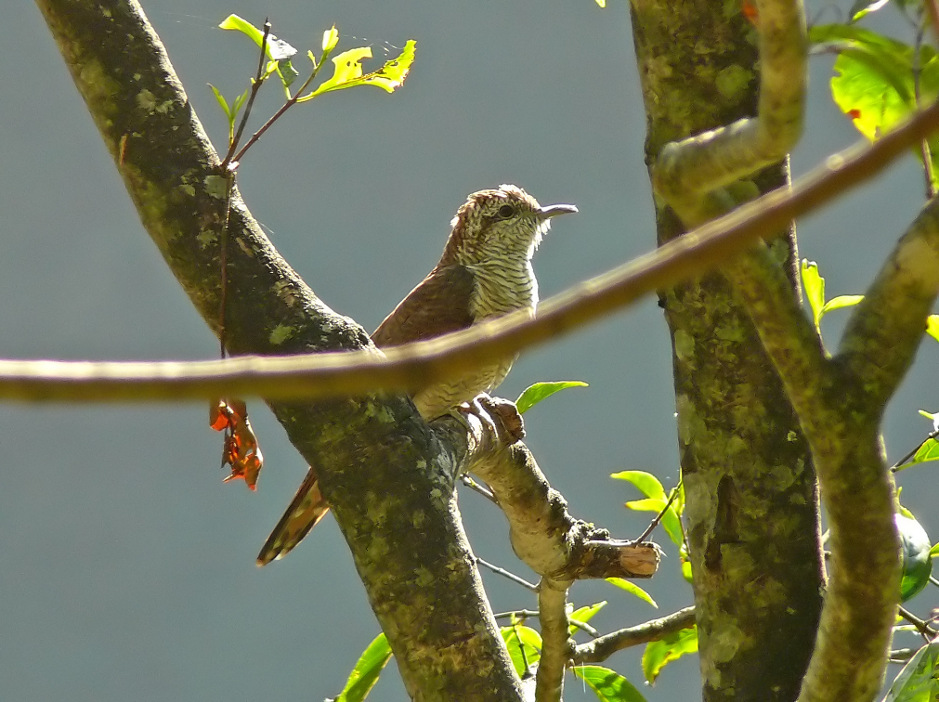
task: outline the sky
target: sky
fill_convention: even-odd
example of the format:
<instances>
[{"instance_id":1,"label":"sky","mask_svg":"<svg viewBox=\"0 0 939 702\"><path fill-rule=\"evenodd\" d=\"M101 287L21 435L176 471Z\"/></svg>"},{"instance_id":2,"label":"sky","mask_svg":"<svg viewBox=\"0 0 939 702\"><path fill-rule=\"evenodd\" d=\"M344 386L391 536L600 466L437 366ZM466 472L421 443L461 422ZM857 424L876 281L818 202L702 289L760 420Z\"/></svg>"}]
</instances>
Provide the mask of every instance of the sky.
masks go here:
<instances>
[{"instance_id":1,"label":"sky","mask_svg":"<svg viewBox=\"0 0 939 702\"><path fill-rule=\"evenodd\" d=\"M557 221L534 259L543 299L653 248L655 239L651 197L643 159L644 119L625 2L601 10L590 0L455 3L297 2L142 0L194 105L217 148L225 141L225 124L208 84L230 97L244 90L257 62L252 44L215 26L232 11L258 24L269 15L276 34L306 52L335 22L342 49L371 44L378 63L415 38L418 58L404 87L393 95L369 88L328 95L290 113L242 163L238 181L246 202L282 254L330 307L372 329L437 261L455 211L470 191L516 182L543 203L574 202L581 213ZM102 406L0 404L0 594L0 698L7 700L158 700L318 699L338 693L353 663L379 630L337 528L329 517L286 559L259 570L253 559L307 470L263 404L254 401L252 417L267 461L256 493L220 480L221 438L209 429L204 403ZM5 13L7 61L1 62L0 139L0 246L0 358L198 359L215 357L217 346L147 237L37 9L15 2ZM511 398L538 380L578 379L590 385L552 398L526 416L529 446L573 513L626 538L639 536L648 520L622 506L639 495L608 475L625 469L650 470L669 487L679 478L667 328L653 299L648 299L594 326L524 354L499 392ZM831 295L861 292L923 201L921 178L911 157L881 178L799 223L800 254L819 262ZM658 610L603 583L578 583L571 596L576 605L609 601L592 623L604 632L664 615L692 602L690 587L678 579L679 558L661 534L667 553L658 577L640 583L659 604ZM930 428L917 409L935 410L936 344L928 340L885 417L885 449L893 460L914 446ZM831 57L813 59L807 130L791 161L800 174L859 138L828 96ZM464 491L459 504L476 554L533 579L509 548L504 520L486 501ZM689 657L669 666L655 687L642 689L650 701L698 696L697 658ZM902 474L903 501L933 534L939 527L929 510L938 494L927 467ZM483 573L495 611L535 607L533 595L495 575ZM375 690L374 700L406 699L392 663ZM642 687L637 650L607 662ZM273 87L258 103L258 116L276 110L279 94ZM830 347L836 344L840 321L835 312L822 330ZM570 677L567 699L592 699Z\"/></svg>"}]
</instances>

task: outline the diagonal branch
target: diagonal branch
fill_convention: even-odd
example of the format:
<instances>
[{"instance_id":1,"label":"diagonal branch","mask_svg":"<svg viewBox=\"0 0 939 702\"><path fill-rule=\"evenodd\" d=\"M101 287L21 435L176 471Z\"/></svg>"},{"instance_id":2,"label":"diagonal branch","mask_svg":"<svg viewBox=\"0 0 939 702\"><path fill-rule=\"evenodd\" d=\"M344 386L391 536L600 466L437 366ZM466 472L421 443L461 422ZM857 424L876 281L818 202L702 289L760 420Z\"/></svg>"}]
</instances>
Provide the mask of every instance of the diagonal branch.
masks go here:
<instances>
[{"instance_id":1,"label":"diagonal branch","mask_svg":"<svg viewBox=\"0 0 939 702\"><path fill-rule=\"evenodd\" d=\"M880 173L908 148L939 127L938 102L874 144L861 143L828 158L824 164L789 187L776 190L651 252L543 302L535 320L513 315L463 332L387 351L385 360L373 351L300 357L241 357L223 361L140 363L36 361L0 361L0 399L24 401L57 401L124 402L216 397L226 392L286 399L298 397L326 398L384 389L405 389L415 377L437 377L547 341L607 315L656 290L665 289L705 271L715 269L765 235L783 228L794 218L824 205L853 187ZM275 294L266 302L273 317L262 314L266 309L253 309L256 320L283 319L282 325L257 324L241 331L253 333L256 344L269 354L351 349L367 343L364 332L333 321L312 334L295 334L304 325L302 310L329 311L281 260L237 200L235 212L241 240L264 248L264 260L277 276L256 280ZM174 265L203 277L203 288L195 298L204 317L215 302L212 282L217 276L217 265L210 260L203 266L204 252L194 239L186 255L167 253ZM182 224L174 212L157 211L150 225L160 248L181 234ZM117 156L121 133L116 134L111 148ZM196 281L182 280L186 289L197 287ZM189 176L198 183L213 175ZM270 343L287 335L284 343ZM251 352L243 343L240 353Z\"/></svg>"},{"instance_id":2,"label":"diagonal branch","mask_svg":"<svg viewBox=\"0 0 939 702\"><path fill-rule=\"evenodd\" d=\"M612 654L623 649L661 639L672 633L695 626L694 607L689 606L670 615L601 636L588 643L575 646L573 658L576 664L582 664L606 661Z\"/></svg>"}]
</instances>

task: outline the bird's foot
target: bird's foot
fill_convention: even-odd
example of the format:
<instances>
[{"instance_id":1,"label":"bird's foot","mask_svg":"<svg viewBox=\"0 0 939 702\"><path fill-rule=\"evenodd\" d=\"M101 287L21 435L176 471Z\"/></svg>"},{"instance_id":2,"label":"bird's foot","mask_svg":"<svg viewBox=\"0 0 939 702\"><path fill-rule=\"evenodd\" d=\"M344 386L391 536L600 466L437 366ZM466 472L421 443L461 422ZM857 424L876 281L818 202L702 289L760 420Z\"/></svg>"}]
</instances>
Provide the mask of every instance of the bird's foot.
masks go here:
<instances>
[{"instance_id":1,"label":"bird's foot","mask_svg":"<svg viewBox=\"0 0 939 702\"><path fill-rule=\"evenodd\" d=\"M481 393L468 402L462 403L453 409L451 414L469 427L468 418L473 415L498 438L508 444L516 443L525 437L524 422L514 403L502 398L495 398L486 393Z\"/></svg>"}]
</instances>

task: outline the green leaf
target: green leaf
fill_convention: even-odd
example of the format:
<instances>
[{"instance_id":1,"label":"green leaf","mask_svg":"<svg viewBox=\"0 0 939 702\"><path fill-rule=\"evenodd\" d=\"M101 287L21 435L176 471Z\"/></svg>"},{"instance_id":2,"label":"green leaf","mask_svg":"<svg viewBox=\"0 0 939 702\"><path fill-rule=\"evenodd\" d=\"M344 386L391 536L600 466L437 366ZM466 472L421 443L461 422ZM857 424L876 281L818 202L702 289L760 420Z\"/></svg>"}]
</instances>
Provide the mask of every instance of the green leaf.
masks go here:
<instances>
[{"instance_id":1,"label":"green leaf","mask_svg":"<svg viewBox=\"0 0 939 702\"><path fill-rule=\"evenodd\" d=\"M830 311L854 306L860 303L864 297L863 295L841 295L833 298L825 303L820 312L819 319Z\"/></svg>"},{"instance_id":2,"label":"green leaf","mask_svg":"<svg viewBox=\"0 0 939 702\"><path fill-rule=\"evenodd\" d=\"M820 275L817 263L803 258L801 266L801 276L806 299L812 311L814 324L817 330L819 330L819 324L823 307L825 303L825 280Z\"/></svg>"},{"instance_id":3,"label":"green leaf","mask_svg":"<svg viewBox=\"0 0 939 702\"><path fill-rule=\"evenodd\" d=\"M920 648L898 674L883 702L930 702L939 698L939 642L935 641Z\"/></svg>"},{"instance_id":4,"label":"green leaf","mask_svg":"<svg viewBox=\"0 0 939 702\"><path fill-rule=\"evenodd\" d=\"M369 645L362 654L351 672L344 688L336 702L360 702L365 699L377 681L382 670L386 666L392 655L390 647L384 634L380 634Z\"/></svg>"},{"instance_id":5,"label":"green leaf","mask_svg":"<svg viewBox=\"0 0 939 702\"><path fill-rule=\"evenodd\" d=\"M924 44L916 57L913 47L854 25L825 25L814 27L809 33L813 41L824 43L838 50L839 54L834 65L836 75L831 81L832 94L835 102L864 136L873 141L910 117L918 109L917 102L921 105L930 105L939 93L939 58L933 48ZM926 140L931 154L939 154L939 137L933 136ZM914 67L918 72L919 100L914 82ZM931 155L934 167L937 166L935 157Z\"/></svg>"},{"instance_id":6,"label":"green leaf","mask_svg":"<svg viewBox=\"0 0 939 702\"><path fill-rule=\"evenodd\" d=\"M910 516L898 513L894 516L901 544L902 577L900 589L901 601L906 602L920 592L927 584L932 571L931 556L931 543L927 534L919 522Z\"/></svg>"},{"instance_id":7,"label":"green leaf","mask_svg":"<svg viewBox=\"0 0 939 702\"><path fill-rule=\"evenodd\" d=\"M697 631L695 626L669 634L657 641L652 642L647 645L642 657L642 665L644 676L649 683L653 685L664 666L688 653L695 653L698 649Z\"/></svg>"},{"instance_id":8,"label":"green leaf","mask_svg":"<svg viewBox=\"0 0 939 702\"><path fill-rule=\"evenodd\" d=\"M232 120L232 112L226 100L220 91L215 86L210 83L209 86L212 90L217 101L223 110L230 123Z\"/></svg>"},{"instance_id":9,"label":"green leaf","mask_svg":"<svg viewBox=\"0 0 939 702\"><path fill-rule=\"evenodd\" d=\"M939 315L930 315L927 319L927 324L926 333L937 341L939 341Z\"/></svg>"},{"instance_id":10,"label":"green leaf","mask_svg":"<svg viewBox=\"0 0 939 702\"><path fill-rule=\"evenodd\" d=\"M646 602L657 609L658 606L654 599L643 589L631 581L622 578L614 577L608 577L606 581Z\"/></svg>"},{"instance_id":11,"label":"green leaf","mask_svg":"<svg viewBox=\"0 0 939 702\"><path fill-rule=\"evenodd\" d=\"M611 474L612 479L623 480L631 483L645 495L650 498L661 500L663 507L667 497L665 491L660 481L653 474L643 471L624 471Z\"/></svg>"},{"instance_id":12,"label":"green leaf","mask_svg":"<svg viewBox=\"0 0 939 702\"><path fill-rule=\"evenodd\" d=\"M517 623L511 626L507 626L500 629L503 639L517 674L522 677L528 674L533 666L539 661L542 642L540 634L535 630Z\"/></svg>"},{"instance_id":13,"label":"green leaf","mask_svg":"<svg viewBox=\"0 0 939 702\"><path fill-rule=\"evenodd\" d=\"M263 31L237 15L231 14L218 25L220 29L238 31L252 39L259 48L264 40ZM273 34L269 34L265 46L265 52L268 58L274 61L280 61L288 59L297 53L296 49L286 42L276 38Z\"/></svg>"},{"instance_id":14,"label":"green leaf","mask_svg":"<svg viewBox=\"0 0 939 702\"><path fill-rule=\"evenodd\" d=\"M339 34L334 24L331 29L324 32L322 43L322 49L324 57L334 49L338 42L339 38Z\"/></svg>"},{"instance_id":15,"label":"green leaf","mask_svg":"<svg viewBox=\"0 0 939 702\"><path fill-rule=\"evenodd\" d=\"M601 666L586 665L572 667L573 674L584 681L602 702L645 702L645 698L641 694L625 677L610 669Z\"/></svg>"},{"instance_id":16,"label":"green leaf","mask_svg":"<svg viewBox=\"0 0 939 702\"><path fill-rule=\"evenodd\" d=\"M583 606L575 610L570 614L570 618L576 620L581 623L589 622L607 603L605 600L591 605ZM570 634L573 635L580 627L573 623L569 628Z\"/></svg>"},{"instance_id":17,"label":"green leaf","mask_svg":"<svg viewBox=\"0 0 939 702\"><path fill-rule=\"evenodd\" d=\"M900 467L900 470L904 469L916 464L931 461L939 460L939 442L933 438L927 438L920 446L911 460L906 464Z\"/></svg>"},{"instance_id":18,"label":"green leaf","mask_svg":"<svg viewBox=\"0 0 939 702\"><path fill-rule=\"evenodd\" d=\"M856 0L849 12L851 17L850 22L856 22L868 14L876 11L887 5L890 0Z\"/></svg>"},{"instance_id":19,"label":"green leaf","mask_svg":"<svg viewBox=\"0 0 939 702\"><path fill-rule=\"evenodd\" d=\"M552 395L568 388L577 387L588 387L587 383L580 381L551 381L536 383L525 389L519 396L515 402L519 413L524 413L540 402L544 400Z\"/></svg>"},{"instance_id":20,"label":"green leaf","mask_svg":"<svg viewBox=\"0 0 939 702\"><path fill-rule=\"evenodd\" d=\"M361 61L372 56L371 47L361 47L347 51L332 59L334 64L334 75L310 93L297 101L305 101L327 92L363 85L373 85L390 93L402 85L409 72L415 58L416 41L408 40L403 51L397 58L387 61L379 70L363 75Z\"/></svg>"}]
</instances>

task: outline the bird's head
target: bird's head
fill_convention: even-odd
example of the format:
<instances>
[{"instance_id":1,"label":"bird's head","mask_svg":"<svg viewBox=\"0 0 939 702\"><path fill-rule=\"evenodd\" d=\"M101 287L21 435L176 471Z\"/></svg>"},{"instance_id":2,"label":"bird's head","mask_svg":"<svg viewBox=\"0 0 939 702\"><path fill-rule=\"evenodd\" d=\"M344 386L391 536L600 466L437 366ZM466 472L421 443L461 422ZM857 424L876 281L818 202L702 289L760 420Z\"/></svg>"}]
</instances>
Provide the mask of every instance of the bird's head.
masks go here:
<instances>
[{"instance_id":1,"label":"bird's head","mask_svg":"<svg viewBox=\"0 0 939 702\"><path fill-rule=\"evenodd\" d=\"M536 200L519 187L512 185L502 185L498 189L478 191L470 195L451 222L452 230L441 261L442 265L454 263L469 265L496 260L529 260L550 225L551 218L558 215L577 212L576 206L563 204L542 207Z\"/></svg>"}]
</instances>

